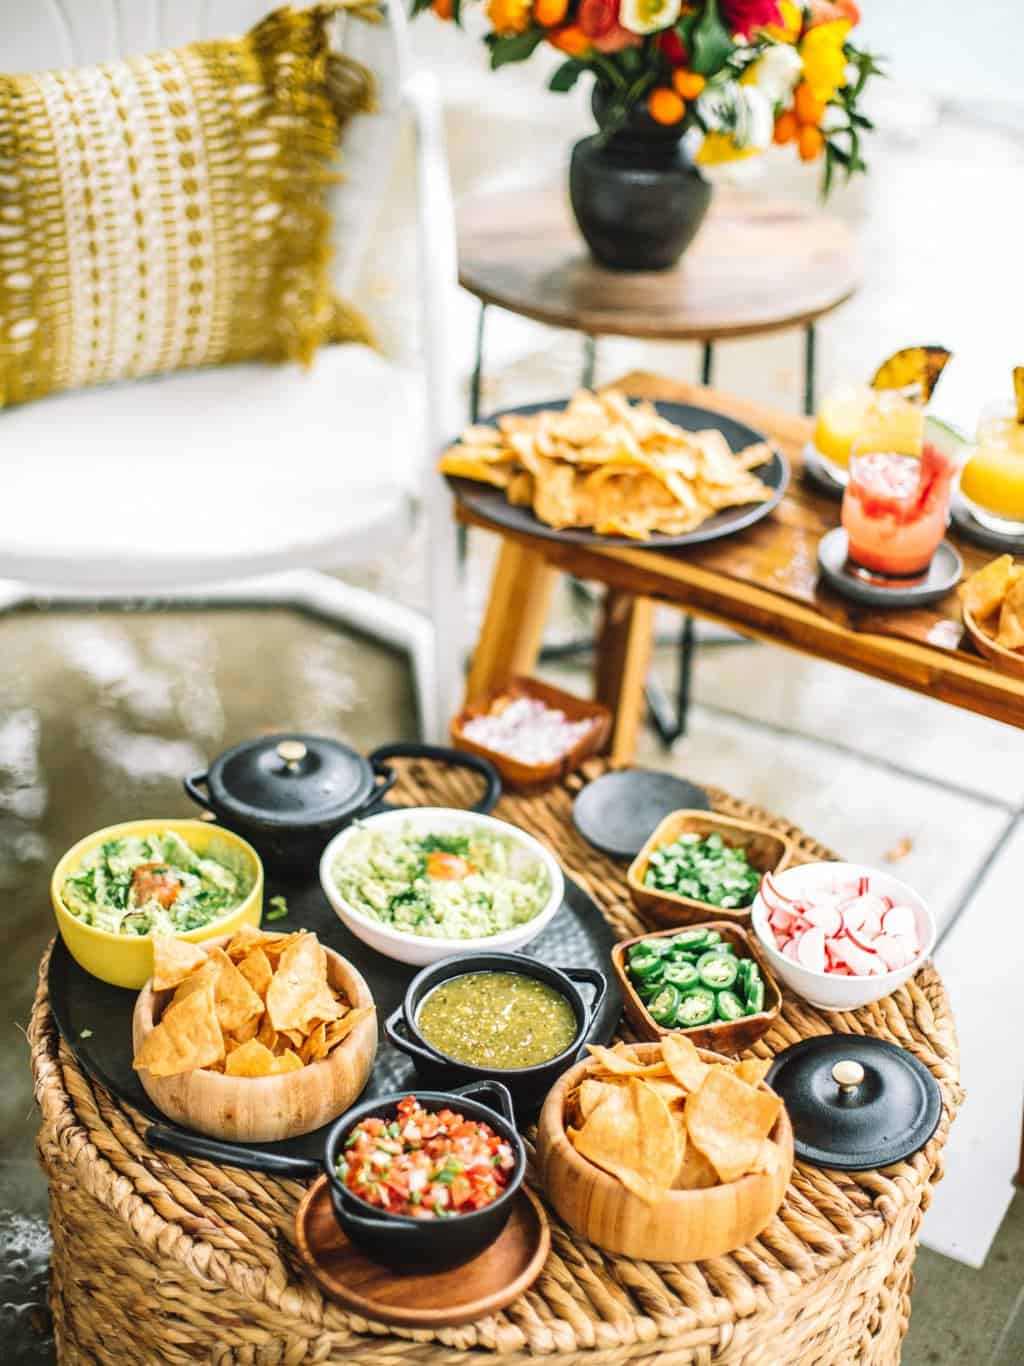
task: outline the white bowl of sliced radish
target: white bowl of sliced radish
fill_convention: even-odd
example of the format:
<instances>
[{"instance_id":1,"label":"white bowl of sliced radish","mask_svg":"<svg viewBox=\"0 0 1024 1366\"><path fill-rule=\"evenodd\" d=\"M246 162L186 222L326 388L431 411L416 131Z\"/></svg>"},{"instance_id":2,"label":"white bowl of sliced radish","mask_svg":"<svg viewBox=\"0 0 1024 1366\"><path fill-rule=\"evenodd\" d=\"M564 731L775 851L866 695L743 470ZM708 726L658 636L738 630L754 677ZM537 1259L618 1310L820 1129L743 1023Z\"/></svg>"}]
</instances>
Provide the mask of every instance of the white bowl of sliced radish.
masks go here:
<instances>
[{"instance_id":1,"label":"white bowl of sliced radish","mask_svg":"<svg viewBox=\"0 0 1024 1366\"><path fill-rule=\"evenodd\" d=\"M907 980L932 953L936 935L935 921L923 899L906 884L884 872L853 863L825 862L792 867L778 874L765 874L751 909L751 922L772 970L785 985L816 1007L828 1010L851 1010L883 998Z\"/></svg>"}]
</instances>

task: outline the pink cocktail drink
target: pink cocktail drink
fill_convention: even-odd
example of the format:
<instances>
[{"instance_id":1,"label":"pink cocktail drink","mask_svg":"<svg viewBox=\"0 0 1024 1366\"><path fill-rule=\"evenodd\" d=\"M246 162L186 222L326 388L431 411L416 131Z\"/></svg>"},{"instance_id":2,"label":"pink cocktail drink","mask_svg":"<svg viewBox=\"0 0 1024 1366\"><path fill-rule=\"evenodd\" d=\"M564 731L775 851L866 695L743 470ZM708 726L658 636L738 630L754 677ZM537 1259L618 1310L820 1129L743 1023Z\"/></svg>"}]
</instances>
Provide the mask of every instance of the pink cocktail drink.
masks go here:
<instances>
[{"instance_id":1,"label":"pink cocktail drink","mask_svg":"<svg viewBox=\"0 0 1024 1366\"><path fill-rule=\"evenodd\" d=\"M926 441L919 457L884 451L873 451L851 457L849 479L842 504L842 524L848 536L848 561L853 571L888 579L919 579L928 569L948 526L951 483L957 469L957 462Z\"/></svg>"}]
</instances>

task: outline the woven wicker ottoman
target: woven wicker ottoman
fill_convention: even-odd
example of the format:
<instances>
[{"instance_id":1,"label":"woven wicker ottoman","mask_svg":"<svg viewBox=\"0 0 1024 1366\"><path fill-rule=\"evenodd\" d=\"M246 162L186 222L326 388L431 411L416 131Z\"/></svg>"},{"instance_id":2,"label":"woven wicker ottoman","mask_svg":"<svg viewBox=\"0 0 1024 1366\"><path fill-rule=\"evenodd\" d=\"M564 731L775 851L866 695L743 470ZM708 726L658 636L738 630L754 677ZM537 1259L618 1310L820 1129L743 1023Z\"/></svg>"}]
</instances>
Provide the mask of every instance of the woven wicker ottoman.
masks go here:
<instances>
[{"instance_id":1,"label":"woven wicker ottoman","mask_svg":"<svg viewBox=\"0 0 1024 1366\"><path fill-rule=\"evenodd\" d=\"M146 1119L90 1081L61 1044L47 1003L44 962L30 1028L36 1091L42 1114L37 1153L50 1182L53 1253L51 1296L60 1361L67 1363L345 1363L349 1366L478 1366L489 1352L511 1362L536 1357L577 1366L649 1361L664 1366L843 1366L896 1364L908 1323L919 1223L939 1176L949 1124L960 1100L955 1029L942 983L930 965L888 1000L848 1015L826 1017L787 999L781 1020L754 1050L763 1056L831 1028L878 1035L910 1049L934 1074L943 1092L943 1116L935 1136L917 1156L884 1171L847 1175L797 1165L785 1203L758 1240L728 1256L697 1264L647 1264L614 1257L582 1242L552 1216L552 1255L533 1289L498 1316L445 1332L396 1332L351 1315L325 1299L302 1273L293 1242L293 1221L302 1185L159 1153L145 1144ZM644 929L627 901L622 870L579 839L570 820L579 777L541 795L504 797L497 811L552 845L570 875L587 888L622 938ZM401 800L463 805L470 794L465 777L415 762L403 770ZM711 792L717 810L766 822L795 841L804 860L836 857L801 831L719 792Z\"/></svg>"}]
</instances>

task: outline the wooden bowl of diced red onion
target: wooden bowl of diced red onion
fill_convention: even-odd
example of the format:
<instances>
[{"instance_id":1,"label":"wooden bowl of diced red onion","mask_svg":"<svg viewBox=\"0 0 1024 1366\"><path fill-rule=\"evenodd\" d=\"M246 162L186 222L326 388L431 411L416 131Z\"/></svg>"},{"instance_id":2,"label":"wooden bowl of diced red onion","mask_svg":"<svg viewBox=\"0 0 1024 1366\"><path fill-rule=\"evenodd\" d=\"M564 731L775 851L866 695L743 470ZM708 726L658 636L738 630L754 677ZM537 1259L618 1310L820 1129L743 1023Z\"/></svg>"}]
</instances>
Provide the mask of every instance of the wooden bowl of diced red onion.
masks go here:
<instances>
[{"instance_id":1,"label":"wooden bowl of diced red onion","mask_svg":"<svg viewBox=\"0 0 1024 1366\"><path fill-rule=\"evenodd\" d=\"M861 865L835 861L794 866L779 874L765 874L751 910L751 921L769 964L778 979L813 1006L828 1010L852 1010L883 998L905 982L933 952L936 935L935 918L921 897L909 886L887 873Z\"/></svg>"}]
</instances>

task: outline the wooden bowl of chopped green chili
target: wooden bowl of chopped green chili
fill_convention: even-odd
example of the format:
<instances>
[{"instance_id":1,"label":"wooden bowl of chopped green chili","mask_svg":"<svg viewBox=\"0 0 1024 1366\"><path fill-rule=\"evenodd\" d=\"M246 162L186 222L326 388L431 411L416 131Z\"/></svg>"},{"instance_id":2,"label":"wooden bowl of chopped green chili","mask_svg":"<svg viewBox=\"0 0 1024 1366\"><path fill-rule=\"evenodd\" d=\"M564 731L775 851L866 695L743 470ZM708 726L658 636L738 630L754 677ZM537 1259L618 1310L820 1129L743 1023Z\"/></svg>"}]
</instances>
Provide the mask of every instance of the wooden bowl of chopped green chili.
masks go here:
<instances>
[{"instance_id":1,"label":"wooden bowl of chopped green chili","mask_svg":"<svg viewBox=\"0 0 1024 1366\"><path fill-rule=\"evenodd\" d=\"M695 1045L732 1055L752 1046L779 1016L783 996L760 953L755 938L726 921L710 921L703 924L658 931L616 944L612 952L612 967L621 984L625 1012L640 1038L654 1042L671 1032L685 1032Z\"/></svg>"},{"instance_id":2,"label":"wooden bowl of chopped green chili","mask_svg":"<svg viewBox=\"0 0 1024 1366\"><path fill-rule=\"evenodd\" d=\"M790 840L754 823L708 811L680 810L669 814L656 828L627 871L627 881L636 907L659 923L672 926L693 924L712 917L741 926L749 925L750 913L763 873L777 873L790 864L794 850Z\"/></svg>"}]
</instances>

